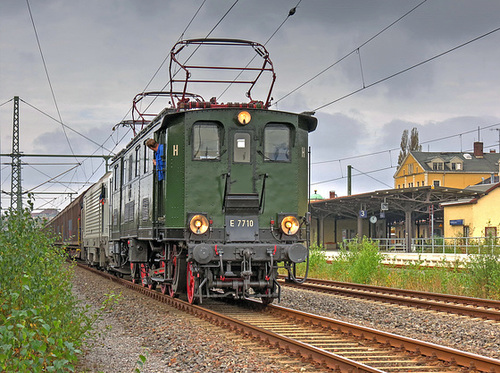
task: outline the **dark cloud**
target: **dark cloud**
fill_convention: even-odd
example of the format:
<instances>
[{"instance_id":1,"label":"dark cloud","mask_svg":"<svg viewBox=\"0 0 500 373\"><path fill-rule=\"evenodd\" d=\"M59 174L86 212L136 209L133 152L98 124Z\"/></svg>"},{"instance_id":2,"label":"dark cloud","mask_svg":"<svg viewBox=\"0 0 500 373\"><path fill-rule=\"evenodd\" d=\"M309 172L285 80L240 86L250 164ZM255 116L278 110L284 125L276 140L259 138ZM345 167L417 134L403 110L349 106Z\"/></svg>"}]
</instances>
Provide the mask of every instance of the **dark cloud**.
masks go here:
<instances>
[{"instance_id":1,"label":"dark cloud","mask_svg":"<svg viewBox=\"0 0 500 373\"><path fill-rule=\"evenodd\" d=\"M217 25L234 1L207 0L185 33L184 38L215 37L240 38L265 43L282 23L287 20L266 46L276 69L277 79L273 95L278 109L296 112L315 109L474 38L498 27L500 3L487 0L470 1L462 0L427 1L416 10L338 64L328 68L422 1L371 0L301 1L293 16L287 18L289 10L298 4L298 0L265 0L239 1L221 22ZM57 120L60 114L65 124L111 149L124 133L123 127L110 138L111 128L123 119L130 119L129 109L134 95L145 88L202 3L191 1L178 2L158 0L86 1L49 0L30 3L59 111L55 108L25 1L2 0L0 6L0 105L16 95ZM354 193L391 186L398 151L383 151L398 148L402 130L417 127L426 150L471 148L478 127L500 122L497 87L500 83L497 62L500 58L500 31L424 65L320 109L317 114L320 121L317 131L311 134L313 161L312 177L314 182L333 181L316 185L324 195L330 188L345 194L347 164L355 166ZM21 107L21 150L27 152L71 152L60 124L23 103ZM3 152L11 149L12 103L10 103L0 107ZM68 130L67 134L75 152L101 152L95 144ZM148 86L149 90L163 89L168 80L168 70L165 64ZM98 161L86 161L84 167L71 176L75 179L88 179ZM498 132L487 129L482 134L486 146L496 146ZM215 52L211 55L223 63L247 62L248 56L223 57ZM22 178L27 185L40 181L40 174L28 169ZM223 97L223 101L241 100L232 87ZM287 94L322 71L326 71L291 95ZM440 141L430 141L455 133L464 135ZM217 89L215 94L208 91L201 92L209 98L224 91ZM260 99L264 91L256 88L254 97ZM381 154L351 158L377 152Z\"/></svg>"}]
</instances>

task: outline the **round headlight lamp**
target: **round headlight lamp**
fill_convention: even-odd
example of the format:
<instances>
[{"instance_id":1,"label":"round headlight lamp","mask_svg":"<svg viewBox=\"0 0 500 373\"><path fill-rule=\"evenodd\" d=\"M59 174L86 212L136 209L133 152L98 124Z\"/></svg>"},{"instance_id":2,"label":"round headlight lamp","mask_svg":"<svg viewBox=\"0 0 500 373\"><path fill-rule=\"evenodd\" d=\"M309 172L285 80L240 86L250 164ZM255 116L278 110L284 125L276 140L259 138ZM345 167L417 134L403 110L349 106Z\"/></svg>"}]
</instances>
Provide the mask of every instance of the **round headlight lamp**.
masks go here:
<instances>
[{"instance_id":1,"label":"round headlight lamp","mask_svg":"<svg viewBox=\"0 0 500 373\"><path fill-rule=\"evenodd\" d=\"M209 227L209 222L206 216L198 214L199 215L194 215L190 220L189 225L189 229L190 229L192 233L200 235L206 233Z\"/></svg>"},{"instance_id":2,"label":"round headlight lamp","mask_svg":"<svg viewBox=\"0 0 500 373\"><path fill-rule=\"evenodd\" d=\"M294 216L287 216L282 219L280 226L282 231L282 232L286 234L291 236L296 234L299 228L299 223L298 219Z\"/></svg>"},{"instance_id":3,"label":"round headlight lamp","mask_svg":"<svg viewBox=\"0 0 500 373\"><path fill-rule=\"evenodd\" d=\"M247 125L251 120L251 116L249 112L245 111L240 111L237 117L237 119L239 124L245 126L243 125Z\"/></svg>"}]
</instances>

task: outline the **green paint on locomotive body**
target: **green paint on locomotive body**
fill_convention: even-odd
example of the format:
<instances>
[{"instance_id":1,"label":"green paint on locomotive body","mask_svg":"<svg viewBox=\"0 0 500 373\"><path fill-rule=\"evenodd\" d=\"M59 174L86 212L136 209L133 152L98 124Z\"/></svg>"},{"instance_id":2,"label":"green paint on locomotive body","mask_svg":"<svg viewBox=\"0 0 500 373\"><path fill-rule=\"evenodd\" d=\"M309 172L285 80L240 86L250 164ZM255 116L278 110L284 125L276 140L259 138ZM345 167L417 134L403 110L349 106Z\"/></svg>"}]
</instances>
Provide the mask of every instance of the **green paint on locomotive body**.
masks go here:
<instances>
[{"instance_id":1,"label":"green paint on locomotive body","mask_svg":"<svg viewBox=\"0 0 500 373\"><path fill-rule=\"evenodd\" d=\"M158 185L161 196L157 216L165 229L185 229L189 213L203 213L213 221L212 228L224 229L226 222L226 214L224 210L225 194L252 195L263 205L258 214L259 227L269 229L271 220L276 221L278 213L291 213L303 217L307 210L308 174L308 133L316 128L316 119L305 115L270 110L246 109L251 115L251 121L245 125L240 125L237 121L237 116L243 109L237 108L219 108L188 111L165 116L156 136L165 146L166 170L166 179L165 186ZM288 128L289 148L286 156L281 155L282 159L272 159L265 153L266 127ZM200 140L205 131L218 134L218 144L212 141L205 148L199 149L206 144Z\"/></svg>"}]
</instances>

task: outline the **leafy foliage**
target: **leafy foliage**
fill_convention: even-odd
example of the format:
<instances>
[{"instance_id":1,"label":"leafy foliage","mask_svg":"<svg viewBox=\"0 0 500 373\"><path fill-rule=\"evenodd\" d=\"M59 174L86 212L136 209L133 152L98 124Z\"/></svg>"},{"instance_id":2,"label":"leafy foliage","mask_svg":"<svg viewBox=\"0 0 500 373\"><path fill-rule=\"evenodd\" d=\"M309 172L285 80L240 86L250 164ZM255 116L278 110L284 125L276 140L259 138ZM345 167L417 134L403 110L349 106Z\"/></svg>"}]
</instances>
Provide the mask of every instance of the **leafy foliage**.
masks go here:
<instances>
[{"instance_id":1,"label":"leafy foliage","mask_svg":"<svg viewBox=\"0 0 500 373\"><path fill-rule=\"evenodd\" d=\"M359 242L352 242L342 247L338 255L327 261L327 252L321 247L314 245L310 248L310 262L309 277L335 280L417 290L493 299L500 299L500 255L490 251L488 244L478 245L479 252L488 254L471 255L469 261L462 261L448 262L444 260L438 266L429 267L424 259L420 258L399 269L397 264L385 266L383 262L385 257L380 252L376 243L365 237ZM306 264L302 263L296 267L299 275L303 275Z\"/></svg>"},{"instance_id":2,"label":"leafy foliage","mask_svg":"<svg viewBox=\"0 0 500 373\"><path fill-rule=\"evenodd\" d=\"M470 291L474 296L495 299L500 299L500 255L489 254L473 255L466 267L468 271L467 284Z\"/></svg>"},{"instance_id":3,"label":"leafy foliage","mask_svg":"<svg viewBox=\"0 0 500 373\"><path fill-rule=\"evenodd\" d=\"M30 216L29 209L20 213L11 211L1 218L0 243L0 371L17 371L21 372L36 371L74 371L74 367L81 350L85 334L92 330L92 325L99 319L99 313L91 314L88 308L82 306L71 292L72 265L66 263L66 257L63 249L52 247L52 240L40 230L40 224Z\"/></svg>"},{"instance_id":4,"label":"leafy foliage","mask_svg":"<svg viewBox=\"0 0 500 373\"><path fill-rule=\"evenodd\" d=\"M363 236L363 239L359 242L353 241L348 244L348 251L343 251L340 256L339 260L348 263L349 271L349 281L352 282L366 284L370 283L382 269L381 266L383 260L383 256L379 251L377 244L371 240Z\"/></svg>"}]
</instances>

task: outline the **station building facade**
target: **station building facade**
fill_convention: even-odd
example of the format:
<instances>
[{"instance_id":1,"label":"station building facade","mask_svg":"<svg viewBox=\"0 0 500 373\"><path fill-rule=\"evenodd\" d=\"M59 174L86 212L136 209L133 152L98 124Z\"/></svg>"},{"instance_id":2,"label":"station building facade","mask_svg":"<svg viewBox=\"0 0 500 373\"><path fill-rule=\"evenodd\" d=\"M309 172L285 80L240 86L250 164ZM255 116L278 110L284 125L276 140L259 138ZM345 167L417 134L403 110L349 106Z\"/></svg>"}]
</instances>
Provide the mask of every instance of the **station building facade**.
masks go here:
<instances>
[{"instance_id":1,"label":"station building facade","mask_svg":"<svg viewBox=\"0 0 500 373\"><path fill-rule=\"evenodd\" d=\"M485 192L475 197L462 199L452 202L443 203L444 219L444 233L445 237L498 237L500 233L500 182L490 184L483 184L474 186L475 190L483 189Z\"/></svg>"},{"instance_id":2,"label":"station building facade","mask_svg":"<svg viewBox=\"0 0 500 373\"><path fill-rule=\"evenodd\" d=\"M500 154L494 152L484 153L482 143L476 141L473 153L465 153L410 152L394 175L394 189L384 190L350 196L338 197L331 193L330 198L324 199L316 193L311 203L312 219L312 240L328 249L338 249L344 240L362 236L403 242L404 246L410 248L412 238L480 236L499 236L500 229L500 187L498 187L500 163Z\"/></svg>"},{"instance_id":3,"label":"station building facade","mask_svg":"<svg viewBox=\"0 0 500 373\"><path fill-rule=\"evenodd\" d=\"M425 186L441 186L453 188L463 188L480 183L480 182L493 176L498 176L499 170L499 166L500 154L493 151L484 154L482 142L474 142L474 153L462 152L424 152L410 151L398 168L394 176L394 188L407 188Z\"/></svg>"}]
</instances>

